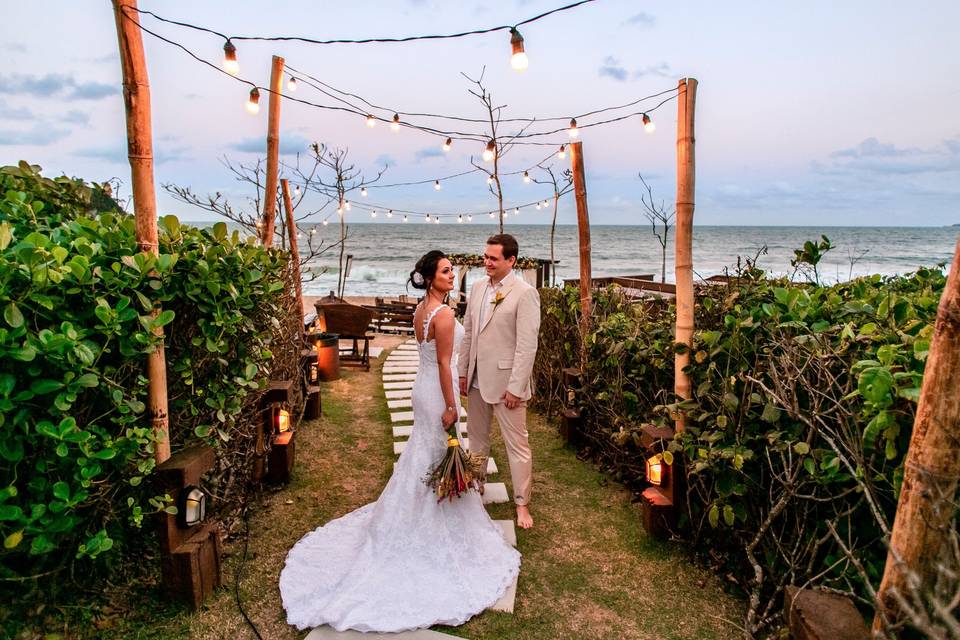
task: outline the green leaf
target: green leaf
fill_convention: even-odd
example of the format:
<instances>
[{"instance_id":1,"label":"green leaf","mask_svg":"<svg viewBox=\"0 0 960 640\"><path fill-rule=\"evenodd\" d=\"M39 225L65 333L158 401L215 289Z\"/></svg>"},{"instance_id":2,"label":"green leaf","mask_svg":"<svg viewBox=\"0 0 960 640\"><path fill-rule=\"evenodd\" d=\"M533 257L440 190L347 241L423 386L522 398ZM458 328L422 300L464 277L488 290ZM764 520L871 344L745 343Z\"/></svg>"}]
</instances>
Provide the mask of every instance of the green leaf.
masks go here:
<instances>
[{"instance_id":1,"label":"green leaf","mask_svg":"<svg viewBox=\"0 0 960 640\"><path fill-rule=\"evenodd\" d=\"M12 533L5 537L4 542L4 548L9 550L15 548L19 545L23 538L23 529Z\"/></svg>"},{"instance_id":2,"label":"green leaf","mask_svg":"<svg viewBox=\"0 0 960 640\"><path fill-rule=\"evenodd\" d=\"M20 328L24 323L24 318L18 307L14 302L10 302L4 309L4 319L12 328Z\"/></svg>"},{"instance_id":3,"label":"green leaf","mask_svg":"<svg viewBox=\"0 0 960 640\"><path fill-rule=\"evenodd\" d=\"M169 309L161 312L156 318L153 323L153 327L160 327L164 326L168 324L173 320L175 316L175 312Z\"/></svg>"},{"instance_id":4,"label":"green leaf","mask_svg":"<svg viewBox=\"0 0 960 640\"><path fill-rule=\"evenodd\" d=\"M869 401L875 403L879 403L888 397L890 390L894 383L894 379L890 371L882 367L872 367L864 370L858 377L858 390L863 397Z\"/></svg>"},{"instance_id":5,"label":"green leaf","mask_svg":"<svg viewBox=\"0 0 960 640\"><path fill-rule=\"evenodd\" d=\"M38 379L40 380L35 380L31 383L30 388L33 393L38 395L42 395L56 391L64 387L63 383L57 380L45 379Z\"/></svg>"},{"instance_id":6,"label":"green leaf","mask_svg":"<svg viewBox=\"0 0 960 640\"><path fill-rule=\"evenodd\" d=\"M804 468L811 476L815 476L816 468L815 461L810 457L804 458L802 463Z\"/></svg>"},{"instance_id":7,"label":"green leaf","mask_svg":"<svg viewBox=\"0 0 960 640\"><path fill-rule=\"evenodd\" d=\"M716 528L719 524L720 515L720 511L717 505L713 504L710 509L708 513L708 520L712 528Z\"/></svg>"},{"instance_id":8,"label":"green leaf","mask_svg":"<svg viewBox=\"0 0 960 640\"><path fill-rule=\"evenodd\" d=\"M213 227L213 234L216 239L221 241L225 239L227 235L227 225L223 222L216 222Z\"/></svg>"},{"instance_id":9,"label":"green leaf","mask_svg":"<svg viewBox=\"0 0 960 640\"><path fill-rule=\"evenodd\" d=\"M97 375L92 373L87 373L82 375L77 379L76 383L82 387L91 388L99 386L99 381Z\"/></svg>"},{"instance_id":10,"label":"green leaf","mask_svg":"<svg viewBox=\"0 0 960 640\"><path fill-rule=\"evenodd\" d=\"M780 417L780 411L773 403L767 403L764 407L761 417L762 420L772 424L777 422Z\"/></svg>"},{"instance_id":11,"label":"green leaf","mask_svg":"<svg viewBox=\"0 0 960 640\"><path fill-rule=\"evenodd\" d=\"M61 481L59 481L54 484L52 492L54 496L61 500L65 502L69 500L70 494L70 489L68 483Z\"/></svg>"},{"instance_id":12,"label":"green leaf","mask_svg":"<svg viewBox=\"0 0 960 640\"><path fill-rule=\"evenodd\" d=\"M9 396L15 387L16 381L15 376L9 373L0 373L0 395Z\"/></svg>"},{"instance_id":13,"label":"green leaf","mask_svg":"<svg viewBox=\"0 0 960 640\"><path fill-rule=\"evenodd\" d=\"M793 450L799 455L805 455L809 453L810 449L809 445L805 442L798 442L793 445Z\"/></svg>"},{"instance_id":14,"label":"green leaf","mask_svg":"<svg viewBox=\"0 0 960 640\"><path fill-rule=\"evenodd\" d=\"M723 518L725 523L729 526L733 526L735 518L734 510L731 505L725 505L723 509Z\"/></svg>"}]
</instances>

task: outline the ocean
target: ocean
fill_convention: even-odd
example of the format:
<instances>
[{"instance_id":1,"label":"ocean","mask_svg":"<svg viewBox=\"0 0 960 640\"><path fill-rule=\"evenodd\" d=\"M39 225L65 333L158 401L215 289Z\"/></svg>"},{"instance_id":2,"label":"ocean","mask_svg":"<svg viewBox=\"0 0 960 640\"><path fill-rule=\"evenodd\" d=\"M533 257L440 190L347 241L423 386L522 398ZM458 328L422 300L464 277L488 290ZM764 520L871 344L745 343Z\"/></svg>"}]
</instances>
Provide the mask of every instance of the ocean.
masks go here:
<instances>
[{"instance_id":1,"label":"ocean","mask_svg":"<svg viewBox=\"0 0 960 640\"><path fill-rule=\"evenodd\" d=\"M824 257L819 269L825 282L837 282L861 275L902 273L951 261L960 227L837 227L695 226L693 242L694 276L707 277L734 269L738 258L757 257L759 266L775 274L791 274L793 252L806 241L828 236L835 248ZM448 253L482 253L486 238L497 232L497 225L444 223L439 225L422 223L401 224L350 224L344 252L354 256L343 294L350 296L393 296L407 292L405 282L417 259L428 250L439 249ZM649 226L593 226L590 231L593 276L652 274L660 280L661 247ZM307 295L323 295L336 288L339 250L334 247L311 262L303 291ZM555 241L558 281L579 276L577 226L557 225ZM550 226L509 224L504 229L518 239L521 257L550 258ZM340 235L338 226L317 226L313 241L336 242ZM671 227L667 248L666 281L673 281L673 253L674 231ZM469 273L468 284L483 276L482 268ZM307 249L302 239L301 251Z\"/></svg>"}]
</instances>

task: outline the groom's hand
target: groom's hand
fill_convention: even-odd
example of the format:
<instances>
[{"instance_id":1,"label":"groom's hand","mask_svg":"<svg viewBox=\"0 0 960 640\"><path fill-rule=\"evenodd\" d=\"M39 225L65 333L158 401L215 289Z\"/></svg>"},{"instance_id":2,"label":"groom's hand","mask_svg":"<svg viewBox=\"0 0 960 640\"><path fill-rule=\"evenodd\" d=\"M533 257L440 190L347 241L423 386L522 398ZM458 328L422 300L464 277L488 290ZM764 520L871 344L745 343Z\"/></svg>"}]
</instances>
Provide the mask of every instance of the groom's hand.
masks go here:
<instances>
[{"instance_id":1,"label":"groom's hand","mask_svg":"<svg viewBox=\"0 0 960 640\"><path fill-rule=\"evenodd\" d=\"M467 381L466 377L459 377L459 387L460 395L464 397L468 395Z\"/></svg>"},{"instance_id":2,"label":"groom's hand","mask_svg":"<svg viewBox=\"0 0 960 640\"><path fill-rule=\"evenodd\" d=\"M502 399L503 402L507 408L512 410L520 406L521 402L520 398L507 391L504 395Z\"/></svg>"}]
</instances>

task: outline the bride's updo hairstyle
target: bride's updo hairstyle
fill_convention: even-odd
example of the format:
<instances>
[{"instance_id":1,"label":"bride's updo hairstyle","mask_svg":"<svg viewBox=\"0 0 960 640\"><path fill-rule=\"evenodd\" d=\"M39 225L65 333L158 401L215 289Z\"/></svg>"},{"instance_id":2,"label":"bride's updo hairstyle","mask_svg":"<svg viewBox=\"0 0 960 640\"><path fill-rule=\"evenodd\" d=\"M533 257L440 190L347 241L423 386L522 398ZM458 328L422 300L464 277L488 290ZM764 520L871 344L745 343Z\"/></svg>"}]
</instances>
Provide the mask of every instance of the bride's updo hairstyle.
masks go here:
<instances>
[{"instance_id":1,"label":"bride's updo hairstyle","mask_svg":"<svg viewBox=\"0 0 960 640\"><path fill-rule=\"evenodd\" d=\"M428 290L435 276L439 261L447 257L442 251L436 250L431 250L420 258L411 272L407 283L417 289Z\"/></svg>"}]
</instances>

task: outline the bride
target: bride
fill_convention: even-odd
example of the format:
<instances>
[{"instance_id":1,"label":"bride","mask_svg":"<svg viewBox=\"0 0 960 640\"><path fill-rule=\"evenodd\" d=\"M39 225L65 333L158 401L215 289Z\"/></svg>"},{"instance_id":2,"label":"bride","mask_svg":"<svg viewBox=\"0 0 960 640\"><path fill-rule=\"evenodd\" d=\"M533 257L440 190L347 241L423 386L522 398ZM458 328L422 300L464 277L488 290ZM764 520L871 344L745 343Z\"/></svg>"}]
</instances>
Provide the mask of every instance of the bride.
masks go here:
<instances>
[{"instance_id":1,"label":"bride","mask_svg":"<svg viewBox=\"0 0 960 640\"><path fill-rule=\"evenodd\" d=\"M476 490L450 501L439 502L423 480L446 451L446 428L459 421L460 401L456 392L456 355L464 330L444 300L455 284L452 265L442 252L434 250L423 255L410 275L410 285L427 291L413 319L420 361L412 392L414 423L412 433L388 483L377 500L306 534L290 551L278 582L289 623L301 629L327 624L337 630L352 629L363 632L396 632L439 624L457 626L497 602L518 574L521 555L504 540L501 529L490 519Z\"/></svg>"}]
</instances>

